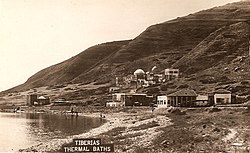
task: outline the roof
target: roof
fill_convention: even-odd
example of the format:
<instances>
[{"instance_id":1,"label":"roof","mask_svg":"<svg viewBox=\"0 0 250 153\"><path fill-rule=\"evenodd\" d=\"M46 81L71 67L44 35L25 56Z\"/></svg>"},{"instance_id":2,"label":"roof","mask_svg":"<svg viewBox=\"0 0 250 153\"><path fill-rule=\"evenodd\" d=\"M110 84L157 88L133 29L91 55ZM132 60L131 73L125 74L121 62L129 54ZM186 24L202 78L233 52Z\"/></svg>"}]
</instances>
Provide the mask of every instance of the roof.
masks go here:
<instances>
[{"instance_id":1,"label":"roof","mask_svg":"<svg viewBox=\"0 0 250 153\"><path fill-rule=\"evenodd\" d=\"M231 94L231 91L224 89L219 89L214 92L216 94Z\"/></svg>"},{"instance_id":2,"label":"roof","mask_svg":"<svg viewBox=\"0 0 250 153\"><path fill-rule=\"evenodd\" d=\"M111 95L127 95L124 93L114 93Z\"/></svg>"},{"instance_id":3,"label":"roof","mask_svg":"<svg viewBox=\"0 0 250 153\"><path fill-rule=\"evenodd\" d=\"M179 69L168 68L166 69L164 70L166 71L179 71Z\"/></svg>"},{"instance_id":4,"label":"roof","mask_svg":"<svg viewBox=\"0 0 250 153\"><path fill-rule=\"evenodd\" d=\"M133 96L147 96L147 94L141 93L128 93L124 95Z\"/></svg>"},{"instance_id":5,"label":"roof","mask_svg":"<svg viewBox=\"0 0 250 153\"><path fill-rule=\"evenodd\" d=\"M195 91L194 90L190 90L186 89L185 90L181 90L173 93L169 95L166 95L170 97L183 96L195 96L196 98L197 95Z\"/></svg>"},{"instance_id":6,"label":"roof","mask_svg":"<svg viewBox=\"0 0 250 153\"><path fill-rule=\"evenodd\" d=\"M37 98L41 100L42 99L47 99L43 96L41 96Z\"/></svg>"},{"instance_id":7,"label":"roof","mask_svg":"<svg viewBox=\"0 0 250 153\"><path fill-rule=\"evenodd\" d=\"M145 74L145 72L141 69L137 69L134 73L134 75L141 74Z\"/></svg>"}]
</instances>

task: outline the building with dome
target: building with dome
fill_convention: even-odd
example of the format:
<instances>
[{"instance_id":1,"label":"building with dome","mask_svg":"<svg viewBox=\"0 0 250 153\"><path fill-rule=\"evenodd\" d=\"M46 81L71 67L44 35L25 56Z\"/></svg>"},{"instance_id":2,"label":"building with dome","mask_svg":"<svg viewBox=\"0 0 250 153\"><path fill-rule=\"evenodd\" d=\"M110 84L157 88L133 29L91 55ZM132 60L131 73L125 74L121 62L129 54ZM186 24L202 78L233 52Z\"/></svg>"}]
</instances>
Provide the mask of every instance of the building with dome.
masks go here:
<instances>
[{"instance_id":1,"label":"building with dome","mask_svg":"<svg viewBox=\"0 0 250 153\"><path fill-rule=\"evenodd\" d=\"M141 69L137 69L134 73L134 75L136 78L137 79L145 79L145 72Z\"/></svg>"},{"instance_id":2,"label":"building with dome","mask_svg":"<svg viewBox=\"0 0 250 153\"><path fill-rule=\"evenodd\" d=\"M39 96L37 99L38 105L43 105L50 104L50 98L48 97L43 96Z\"/></svg>"},{"instance_id":3,"label":"building with dome","mask_svg":"<svg viewBox=\"0 0 250 153\"><path fill-rule=\"evenodd\" d=\"M39 96L36 94L31 94L33 95L28 95L27 98L27 105L30 106L39 105L43 105L50 104L50 98L47 96Z\"/></svg>"}]
</instances>

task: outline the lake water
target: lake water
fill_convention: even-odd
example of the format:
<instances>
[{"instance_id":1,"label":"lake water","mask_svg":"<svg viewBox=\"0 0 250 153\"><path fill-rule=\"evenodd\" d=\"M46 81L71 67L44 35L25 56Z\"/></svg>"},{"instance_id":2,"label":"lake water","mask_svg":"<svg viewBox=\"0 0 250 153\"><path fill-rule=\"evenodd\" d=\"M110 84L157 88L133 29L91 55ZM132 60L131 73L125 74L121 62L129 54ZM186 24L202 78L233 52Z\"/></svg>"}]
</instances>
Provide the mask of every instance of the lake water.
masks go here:
<instances>
[{"instance_id":1,"label":"lake water","mask_svg":"<svg viewBox=\"0 0 250 153\"><path fill-rule=\"evenodd\" d=\"M57 138L65 138L71 135L75 135L86 132L91 129L99 126L105 122L97 118L93 118L80 116L62 115L51 114L41 113L0 113L0 152L15 151L29 147L38 144L42 142L47 142L50 140Z\"/></svg>"}]
</instances>

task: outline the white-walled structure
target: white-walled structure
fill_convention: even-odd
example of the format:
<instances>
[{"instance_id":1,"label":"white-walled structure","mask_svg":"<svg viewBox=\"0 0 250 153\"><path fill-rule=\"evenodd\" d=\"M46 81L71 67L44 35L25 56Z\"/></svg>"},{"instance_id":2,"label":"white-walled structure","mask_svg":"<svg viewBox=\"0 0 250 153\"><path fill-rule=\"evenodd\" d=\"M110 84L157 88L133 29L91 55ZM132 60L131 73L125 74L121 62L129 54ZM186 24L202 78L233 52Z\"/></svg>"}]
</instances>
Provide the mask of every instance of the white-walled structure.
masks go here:
<instances>
[{"instance_id":1,"label":"white-walled structure","mask_svg":"<svg viewBox=\"0 0 250 153\"><path fill-rule=\"evenodd\" d=\"M122 97L126 96L125 95L125 93L116 93L112 94L112 101L115 102L121 102L122 101Z\"/></svg>"},{"instance_id":2,"label":"white-walled structure","mask_svg":"<svg viewBox=\"0 0 250 153\"><path fill-rule=\"evenodd\" d=\"M120 107L124 105L120 102L107 102L106 105L106 107Z\"/></svg>"},{"instance_id":3,"label":"white-walled structure","mask_svg":"<svg viewBox=\"0 0 250 153\"><path fill-rule=\"evenodd\" d=\"M180 77L179 76L179 69L165 69L165 76L166 80L170 80L176 78Z\"/></svg>"},{"instance_id":4,"label":"white-walled structure","mask_svg":"<svg viewBox=\"0 0 250 153\"><path fill-rule=\"evenodd\" d=\"M157 107L160 108L165 108L169 106L171 104L168 104L168 97L166 96L157 96Z\"/></svg>"},{"instance_id":5,"label":"white-walled structure","mask_svg":"<svg viewBox=\"0 0 250 153\"><path fill-rule=\"evenodd\" d=\"M230 91L224 89L220 89L214 92L214 101L215 105L218 104L228 104L232 103L232 95Z\"/></svg>"},{"instance_id":6,"label":"white-walled structure","mask_svg":"<svg viewBox=\"0 0 250 153\"><path fill-rule=\"evenodd\" d=\"M208 104L208 95L198 95L196 98L196 100L194 106L207 106Z\"/></svg>"},{"instance_id":7,"label":"white-walled structure","mask_svg":"<svg viewBox=\"0 0 250 153\"><path fill-rule=\"evenodd\" d=\"M145 72L141 69L137 69L134 73L134 75L136 78L137 79L145 79Z\"/></svg>"}]
</instances>

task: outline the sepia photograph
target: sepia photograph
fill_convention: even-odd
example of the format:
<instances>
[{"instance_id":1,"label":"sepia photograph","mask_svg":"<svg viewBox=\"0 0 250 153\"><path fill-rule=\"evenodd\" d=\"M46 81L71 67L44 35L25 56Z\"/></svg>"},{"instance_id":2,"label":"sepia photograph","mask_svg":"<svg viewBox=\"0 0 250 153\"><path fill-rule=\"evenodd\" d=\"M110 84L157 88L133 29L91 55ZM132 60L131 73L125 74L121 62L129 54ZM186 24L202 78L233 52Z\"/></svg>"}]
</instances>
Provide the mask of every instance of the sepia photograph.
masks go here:
<instances>
[{"instance_id":1,"label":"sepia photograph","mask_svg":"<svg viewBox=\"0 0 250 153\"><path fill-rule=\"evenodd\" d=\"M71 0L0 0L0 153L44 152L59 153L110 153L250 153L250 0Z\"/></svg>"}]
</instances>

